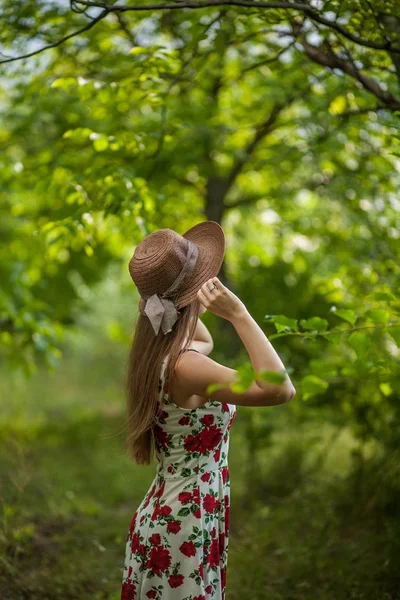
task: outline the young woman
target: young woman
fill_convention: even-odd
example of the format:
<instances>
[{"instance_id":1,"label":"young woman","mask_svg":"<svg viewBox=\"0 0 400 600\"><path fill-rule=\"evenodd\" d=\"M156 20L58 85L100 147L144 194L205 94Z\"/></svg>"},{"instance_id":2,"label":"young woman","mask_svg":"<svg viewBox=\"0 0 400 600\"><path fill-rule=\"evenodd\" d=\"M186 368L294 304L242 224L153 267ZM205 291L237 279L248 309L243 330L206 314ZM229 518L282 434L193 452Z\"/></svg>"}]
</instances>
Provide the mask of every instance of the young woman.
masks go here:
<instances>
[{"instance_id":1,"label":"young woman","mask_svg":"<svg viewBox=\"0 0 400 600\"><path fill-rule=\"evenodd\" d=\"M217 276L224 257L225 240L222 228L214 220L196 224L181 236L170 229L162 229L152 233L139 243L129 264L130 274L140 294L139 309L140 313L129 357L127 382L128 434L125 448L137 464L151 464L154 450L159 464L154 480L134 515L127 534L121 600L225 600L229 530L230 486L228 463L229 432L236 415L236 405L261 407L287 403L296 393L288 376L281 386L257 378L245 392L235 393L227 385L237 380L237 371L216 362L208 356L213 348L213 341L207 329L198 318L206 309L231 322L246 347L255 371L285 369L278 355L241 300L222 284ZM210 384L220 384L208 391Z\"/></svg>"}]
</instances>

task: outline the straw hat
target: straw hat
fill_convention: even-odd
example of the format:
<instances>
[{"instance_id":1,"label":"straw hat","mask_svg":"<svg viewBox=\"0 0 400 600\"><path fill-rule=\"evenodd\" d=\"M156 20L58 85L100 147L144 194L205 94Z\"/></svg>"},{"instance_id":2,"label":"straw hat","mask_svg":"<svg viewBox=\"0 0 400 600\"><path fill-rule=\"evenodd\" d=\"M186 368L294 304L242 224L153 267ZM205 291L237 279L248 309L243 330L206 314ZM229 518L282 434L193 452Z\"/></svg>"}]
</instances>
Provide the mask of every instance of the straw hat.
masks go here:
<instances>
[{"instance_id":1,"label":"straw hat","mask_svg":"<svg viewBox=\"0 0 400 600\"><path fill-rule=\"evenodd\" d=\"M217 275L223 262L225 247L225 236L222 228L216 221L204 221L194 226L181 235L169 228L161 229L151 233L138 244L129 263L129 272L140 294L139 307L140 313L149 317L156 336L161 326L164 334L170 332L179 315L179 310L197 298L198 291L205 281Z\"/></svg>"}]
</instances>

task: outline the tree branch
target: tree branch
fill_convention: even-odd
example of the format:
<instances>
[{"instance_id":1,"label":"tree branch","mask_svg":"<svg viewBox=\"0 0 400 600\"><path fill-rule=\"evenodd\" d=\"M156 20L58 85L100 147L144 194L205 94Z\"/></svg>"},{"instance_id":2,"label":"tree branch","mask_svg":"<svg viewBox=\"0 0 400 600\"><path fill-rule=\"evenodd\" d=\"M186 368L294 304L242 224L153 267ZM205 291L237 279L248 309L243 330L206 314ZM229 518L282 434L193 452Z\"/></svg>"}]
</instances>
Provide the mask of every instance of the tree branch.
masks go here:
<instances>
[{"instance_id":1,"label":"tree branch","mask_svg":"<svg viewBox=\"0 0 400 600\"><path fill-rule=\"evenodd\" d=\"M400 53L400 46L393 46L391 40L386 39L384 43L375 42L355 35L339 24L326 18L308 5L299 2L285 1L283 0L266 2L251 0L185 0L174 3L166 3L130 6L114 5L103 2L97 2L90 0L75 0L75 4L80 4L89 7L96 7L105 9L109 12L145 11L154 10L193 8L199 8L228 5L262 9L282 9L302 12L310 19L335 31L356 44L374 49Z\"/></svg>"},{"instance_id":2,"label":"tree branch","mask_svg":"<svg viewBox=\"0 0 400 600\"><path fill-rule=\"evenodd\" d=\"M251 141L242 151L242 155L235 163L225 181L226 185L226 192L230 188L245 164L252 154L258 145L272 129L280 113L287 105L282 103L281 104L277 103L273 107L269 116L261 125L257 126L256 133Z\"/></svg>"},{"instance_id":3,"label":"tree branch","mask_svg":"<svg viewBox=\"0 0 400 600\"><path fill-rule=\"evenodd\" d=\"M24 59L38 54L48 49L57 47L69 39L89 30L101 20L106 17L109 11L105 8L100 14L80 29L66 36L55 42L46 45L36 50L26 54L15 57L10 57L4 60L0 60L0 64L2 64Z\"/></svg>"},{"instance_id":4,"label":"tree branch","mask_svg":"<svg viewBox=\"0 0 400 600\"><path fill-rule=\"evenodd\" d=\"M322 66L327 67L332 69L337 68L359 81L364 88L376 96L385 106L391 110L400 110L400 100L392 94L381 87L376 81L365 75L358 69L352 61L337 56L326 41L322 45L317 47L310 44L304 39L301 42L306 53L309 58Z\"/></svg>"},{"instance_id":5,"label":"tree branch","mask_svg":"<svg viewBox=\"0 0 400 600\"><path fill-rule=\"evenodd\" d=\"M375 42L355 35L339 24L326 18L307 4L289 1L261 2L254 0L184 0L178 2L129 6L114 5L90 0L70 0L72 12L82 13L91 20L87 25L55 42L46 45L35 51L15 57L10 57L0 60L0 64L7 63L31 57L48 49L57 47L69 39L89 30L110 13L115 13L119 14L130 11L145 11L170 10L188 8L199 9L207 7L226 6L237 6L260 9L280 9L301 12L313 22L326 26L356 44L365 47L389 52L392 57L400 54L400 46L395 46L387 36L385 42ZM91 17L84 11L91 7L104 9L97 17ZM79 5L86 8L77 9Z\"/></svg>"}]
</instances>

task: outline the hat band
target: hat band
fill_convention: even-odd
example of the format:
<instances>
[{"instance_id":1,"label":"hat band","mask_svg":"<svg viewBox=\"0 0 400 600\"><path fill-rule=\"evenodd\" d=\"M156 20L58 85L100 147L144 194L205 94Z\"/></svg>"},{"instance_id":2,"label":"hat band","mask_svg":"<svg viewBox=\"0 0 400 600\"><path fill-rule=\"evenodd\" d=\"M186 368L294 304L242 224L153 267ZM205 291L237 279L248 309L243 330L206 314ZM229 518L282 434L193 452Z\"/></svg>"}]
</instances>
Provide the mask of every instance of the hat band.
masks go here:
<instances>
[{"instance_id":1,"label":"hat band","mask_svg":"<svg viewBox=\"0 0 400 600\"><path fill-rule=\"evenodd\" d=\"M199 250L197 245L188 239L188 252L182 269L178 276L168 289L160 295L156 294L149 296L141 294L141 296L146 302L144 312L151 323L156 336L161 326L164 335L172 330L172 328L179 316L179 314L173 301L166 297L176 291L181 287L184 280L191 275L197 262Z\"/></svg>"}]
</instances>

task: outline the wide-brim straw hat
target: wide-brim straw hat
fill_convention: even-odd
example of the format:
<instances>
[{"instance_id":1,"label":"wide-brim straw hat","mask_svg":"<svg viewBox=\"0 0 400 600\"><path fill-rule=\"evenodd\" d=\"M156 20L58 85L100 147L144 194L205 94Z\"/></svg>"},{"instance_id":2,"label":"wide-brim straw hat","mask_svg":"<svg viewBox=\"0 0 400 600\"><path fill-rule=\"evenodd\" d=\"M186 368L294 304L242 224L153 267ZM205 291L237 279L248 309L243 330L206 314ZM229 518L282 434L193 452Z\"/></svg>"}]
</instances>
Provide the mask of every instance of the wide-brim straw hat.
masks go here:
<instances>
[{"instance_id":1,"label":"wide-brim straw hat","mask_svg":"<svg viewBox=\"0 0 400 600\"><path fill-rule=\"evenodd\" d=\"M205 221L197 224L181 235L169 228L160 229L147 235L137 246L129 263L129 271L133 281L138 289L140 296L149 297L156 293L161 297L175 281L181 273L188 255L192 246L188 245L188 240L197 246L197 257L194 268L183 279L177 290L171 296L177 310L186 306L196 299L198 290L209 279L218 275L224 258L225 246L225 238L223 228L216 221ZM139 310L141 314L145 314L144 310L146 301L141 297L139 301Z\"/></svg>"}]
</instances>

